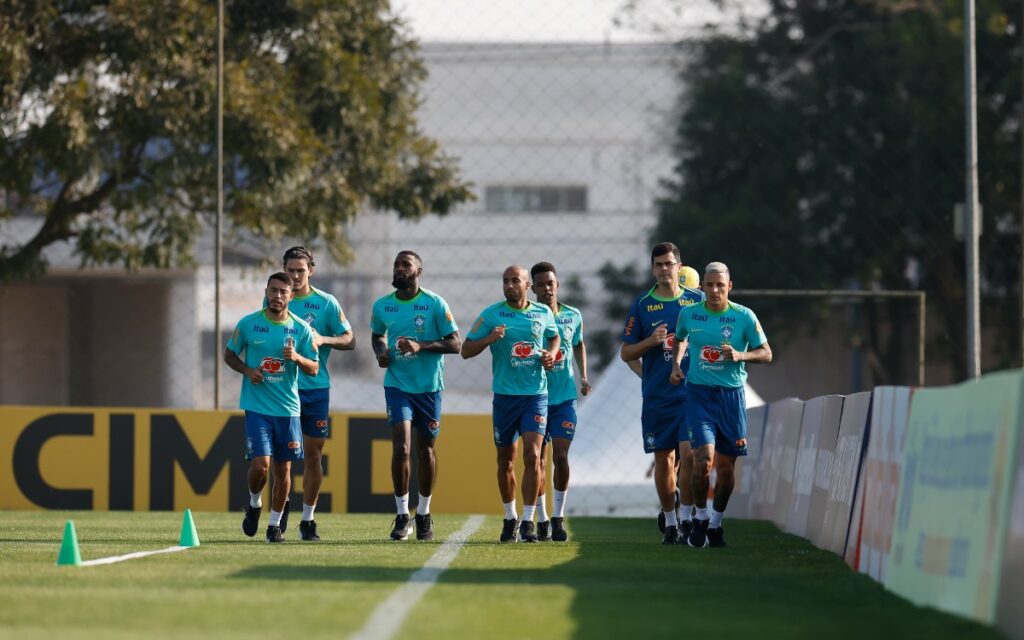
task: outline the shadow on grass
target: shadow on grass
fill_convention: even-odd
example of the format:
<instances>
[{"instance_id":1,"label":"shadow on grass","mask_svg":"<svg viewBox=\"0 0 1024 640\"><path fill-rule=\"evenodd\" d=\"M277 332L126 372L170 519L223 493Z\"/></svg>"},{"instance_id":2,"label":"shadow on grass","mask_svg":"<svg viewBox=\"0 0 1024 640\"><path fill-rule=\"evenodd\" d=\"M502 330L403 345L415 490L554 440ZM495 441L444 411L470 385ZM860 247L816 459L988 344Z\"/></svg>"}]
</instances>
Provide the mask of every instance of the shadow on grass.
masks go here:
<instances>
[{"instance_id":1,"label":"shadow on grass","mask_svg":"<svg viewBox=\"0 0 1024 640\"><path fill-rule=\"evenodd\" d=\"M533 549L509 548L508 567L481 569L453 567L441 572L382 566L268 564L251 567L232 575L237 578L365 583L427 581L456 585L551 585L574 590L570 614L575 625L574 637L589 640L611 637L666 637L680 633L714 637L805 638L864 638L872 633L880 637L977 638L1001 638L996 630L931 609L918 607L892 594L866 576L851 572L836 555L816 549L803 539L781 533L768 522L727 522L729 549L692 549L685 546L663 547L653 520L576 518L569 524L578 553L569 561L542 569L515 566L528 553L545 552L546 542ZM466 544L470 547L493 547L498 543L477 539ZM495 519L491 517L482 529L486 534ZM510 606L517 596L511 591Z\"/></svg>"}]
</instances>

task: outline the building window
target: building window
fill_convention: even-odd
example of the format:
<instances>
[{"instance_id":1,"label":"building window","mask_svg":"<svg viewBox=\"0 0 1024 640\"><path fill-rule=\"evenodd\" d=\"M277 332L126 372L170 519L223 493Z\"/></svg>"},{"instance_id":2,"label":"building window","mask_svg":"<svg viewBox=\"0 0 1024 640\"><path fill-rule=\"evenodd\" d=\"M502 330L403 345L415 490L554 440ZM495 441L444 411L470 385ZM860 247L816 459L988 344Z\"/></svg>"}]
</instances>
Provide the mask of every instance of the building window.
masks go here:
<instances>
[{"instance_id":1,"label":"building window","mask_svg":"<svg viewBox=\"0 0 1024 640\"><path fill-rule=\"evenodd\" d=\"M587 212L587 188L583 186L488 186L485 193L487 211L494 212Z\"/></svg>"}]
</instances>

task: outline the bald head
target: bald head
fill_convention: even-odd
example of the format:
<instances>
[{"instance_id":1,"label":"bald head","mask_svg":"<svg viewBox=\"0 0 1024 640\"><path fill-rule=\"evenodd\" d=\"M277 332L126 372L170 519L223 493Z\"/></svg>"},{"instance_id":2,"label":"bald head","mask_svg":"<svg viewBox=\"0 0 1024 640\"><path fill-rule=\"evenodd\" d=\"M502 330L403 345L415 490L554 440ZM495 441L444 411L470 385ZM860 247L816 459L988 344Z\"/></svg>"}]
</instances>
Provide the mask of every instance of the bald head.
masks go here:
<instances>
[{"instance_id":1,"label":"bald head","mask_svg":"<svg viewBox=\"0 0 1024 640\"><path fill-rule=\"evenodd\" d=\"M527 292L530 285L529 273L526 268L520 265L511 265L504 270L503 275L503 292L508 303L515 308L524 308L528 305Z\"/></svg>"}]
</instances>

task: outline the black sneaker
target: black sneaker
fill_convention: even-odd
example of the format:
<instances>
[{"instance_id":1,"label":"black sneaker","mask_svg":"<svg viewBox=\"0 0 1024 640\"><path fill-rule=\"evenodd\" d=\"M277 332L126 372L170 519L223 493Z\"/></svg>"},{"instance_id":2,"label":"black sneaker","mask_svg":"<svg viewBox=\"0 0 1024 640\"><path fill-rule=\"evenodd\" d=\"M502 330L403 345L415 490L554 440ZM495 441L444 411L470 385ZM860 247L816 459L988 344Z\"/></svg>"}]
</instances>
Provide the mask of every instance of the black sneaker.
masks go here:
<instances>
[{"instance_id":1,"label":"black sneaker","mask_svg":"<svg viewBox=\"0 0 1024 640\"><path fill-rule=\"evenodd\" d=\"M679 543L679 538L678 531L677 527L673 526L667 526L663 537L662 544L667 545L674 545Z\"/></svg>"},{"instance_id":2,"label":"black sneaker","mask_svg":"<svg viewBox=\"0 0 1024 640\"><path fill-rule=\"evenodd\" d=\"M432 519L430 514L421 515L417 514L415 517L416 540L430 541L433 540L434 536L432 529Z\"/></svg>"},{"instance_id":3,"label":"black sneaker","mask_svg":"<svg viewBox=\"0 0 1024 640\"><path fill-rule=\"evenodd\" d=\"M708 528L709 520L704 520L694 519L691 523L691 530L686 542L690 547L701 548L708 546Z\"/></svg>"},{"instance_id":4,"label":"black sneaker","mask_svg":"<svg viewBox=\"0 0 1024 640\"><path fill-rule=\"evenodd\" d=\"M546 521L540 522L537 523L537 541L551 541L551 531L550 533L551 525L550 520Z\"/></svg>"},{"instance_id":5,"label":"black sneaker","mask_svg":"<svg viewBox=\"0 0 1024 640\"><path fill-rule=\"evenodd\" d=\"M259 521L261 513L261 507L253 507L247 503L243 508L244 516L242 524L242 531L246 536L253 537L258 530Z\"/></svg>"},{"instance_id":6,"label":"black sneaker","mask_svg":"<svg viewBox=\"0 0 1024 640\"><path fill-rule=\"evenodd\" d=\"M706 533L708 545L707 546L715 548L721 548L728 547L724 539L724 528L720 526L716 528L708 528Z\"/></svg>"},{"instance_id":7,"label":"black sneaker","mask_svg":"<svg viewBox=\"0 0 1024 640\"><path fill-rule=\"evenodd\" d=\"M266 536L267 543L284 543L284 538L280 526L271 525L267 527Z\"/></svg>"},{"instance_id":8,"label":"black sneaker","mask_svg":"<svg viewBox=\"0 0 1024 640\"><path fill-rule=\"evenodd\" d=\"M503 527L500 539L500 543L512 543L516 542L519 528L519 523L518 519L505 519L503 522Z\"/></svg>"},{"instance_id":9,"label":"black sneaker","mask_svg":"<svg viewBox=\"0 0 1024 640\"><path fill-rule=\"evenodd\" d=\"M658 527L660 533L665 533L665 523L666 521L664 512L659 509L657 517L657 521Z\"/></svg>"},{"instance_id":10,"label":"black sneaker","mask_svg":"<svg viewBox=\"0 0 1024 640\"><path fill-rule=\"evenodd\" d=\"M553 541L560 542L564 542L568 540L568 535L564 526L564 517L551 517L551 537Z\"/></svg>"},{"instance_id":11,"label":"black sneaker","mask_svg":"<svg viewBox=\"0 0 1024 640\"><path fill-rule=\"evenodd\" d=\"M288 527L288 518L290 510L290 500L286 500L282 509L280 523L280 527L282 534L286 532Z\"/></svg>"},{"instance_id":12,"label":"black sneaker","mask_svg":"<svg viewBox=\"0 0 1024 640\"><path fill-rule=\"evenodd\" d=\"M519 528L520 540L521 542L534 543L538 541L538 537L535 531L535 525L533 521L522 521Z\"/></svg>"},{"instance_id":13,"label":"black sneaker","mask_svg":"<svg viewBox=\"0 0 1024 640\"><path fill-rule=\"evenodd\" d=\"M692 521L688 518L681 521L678 527L680 542L685 543L688 539L689 535L692 529Z\"/></svg>"},{"instance_id":14,"label":"black sneaker","mask_svg":"<svg viewBox=\"0 0 1024 640\"><path fill-rule=\"evenodd\" d=\"M300 521L299 528L300 539L306 541L319 541L320 537L317 533L317 526L315 520L308 521Z\"/></svg>"},{"instance_id":15,"label":"black sneaker","mask_svg":"<svg viewBox=\"0 0 1024 640\"><path fill-rule=\"evenodd\" d=\"M411 531L410 518L409 514L400 514L395 516L394 525L390 535L391 539L398 541L403 541L408 539L409 534Z\"/></svg>"}]
</instances>

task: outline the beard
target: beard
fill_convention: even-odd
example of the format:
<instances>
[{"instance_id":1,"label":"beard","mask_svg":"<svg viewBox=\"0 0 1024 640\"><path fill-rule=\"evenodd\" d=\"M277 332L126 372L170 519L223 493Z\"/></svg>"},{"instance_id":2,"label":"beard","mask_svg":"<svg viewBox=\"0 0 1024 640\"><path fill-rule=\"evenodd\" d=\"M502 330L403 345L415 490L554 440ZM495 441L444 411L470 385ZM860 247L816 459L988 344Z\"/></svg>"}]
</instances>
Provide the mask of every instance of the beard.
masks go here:
<instances>
[{"instance_id":1,"label":"beard","mask_svg":"<svg viewBox=\"0 0 1024 640\"><path fill-rule=\"evenodd\" d=\"M414 278L395 274L393 277L392 285L394 288L402 290L411 288L414 282Z\"/></svg>"}]
</instances>

